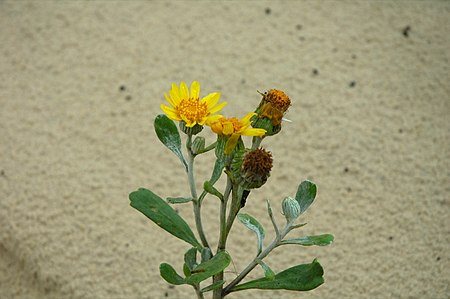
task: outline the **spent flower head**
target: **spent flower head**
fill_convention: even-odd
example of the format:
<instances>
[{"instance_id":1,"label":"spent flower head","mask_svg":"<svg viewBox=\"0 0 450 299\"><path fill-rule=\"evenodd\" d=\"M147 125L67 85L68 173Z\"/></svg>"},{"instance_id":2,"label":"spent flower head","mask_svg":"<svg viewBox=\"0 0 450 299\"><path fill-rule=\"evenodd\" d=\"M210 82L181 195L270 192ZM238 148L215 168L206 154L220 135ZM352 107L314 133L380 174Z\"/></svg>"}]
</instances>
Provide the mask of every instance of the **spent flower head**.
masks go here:
<instances>
[{"instance_id":1,"label":"spent flower head","mask_svg":"<svg viewBox=\"0 0 450 299\"><path fill-rule=\"evenodd\" d=\"M200 86L199 82L195 81L191 84L190 92L185 82L181 82L179 87L174 83L172 84L172 88L169 92L170 95L164 94L167 101L172 107L162 104L160 106L161 108L170 119L180 121L185 127L190 128L194 127L196 125L202 126L228 103L224 102L217 104L220 98L220 93L217 92L211 93L201 99L200 98Z\"/></svg>"},{"instance_id":2,"label":"spent flower head","mask_svg":"<svg viewBox=\"0 0 450 299\"><path fill-rule=\"evenodd\" d=\"M275 89L271 89L263 94L261 94L263 97L257 109L256 110L257 116L252 119L252 123L253 127L262 128L266 129L267 133L266 135L273 135L277 133L281 130L281 124L283 117L287 111L291 104L291 100L283 91Z\"/></svg>"},{"instance_id":3,"label":"spent flower head","mask_svg":"<svg viewBox=\"0 0 450 299\"><path fill-rule=\"evenodd\" d=\"M251 189L258 188L265 184L270 175L271 170L273 165L273 161L271 152L267 151L263 148L258 148L251 150L245 150L235 155L233 162L232 168L233 174L236 179L241 186L246 189Z\"/></svg>"}]
</instances>

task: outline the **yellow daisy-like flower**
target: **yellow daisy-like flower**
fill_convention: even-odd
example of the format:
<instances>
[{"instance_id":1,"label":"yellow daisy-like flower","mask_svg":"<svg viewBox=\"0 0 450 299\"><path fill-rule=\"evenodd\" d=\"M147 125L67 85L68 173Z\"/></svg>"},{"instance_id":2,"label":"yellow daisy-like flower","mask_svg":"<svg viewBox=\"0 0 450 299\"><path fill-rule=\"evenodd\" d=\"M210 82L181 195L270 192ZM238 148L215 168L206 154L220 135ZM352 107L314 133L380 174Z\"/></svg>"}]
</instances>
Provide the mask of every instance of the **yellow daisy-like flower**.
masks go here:
<instances>
[{"instance_id":1,"label":"yellow daisy-like flower","mask_svg":"<svg viewBox=\"0 0 450 299\"><path fill-rule=\"evenodd\" d=\"M192 127L198 124L202 126L209 121L213 114L221 110L227 103L223 102L217 106L221 94L217 92L209 94L200 100L200 86L199 82L195 81L191 84L190 92L185 82L181 82L179 87L174 83L172 84L172 88L169 92L170 95L164 94L167 101L172 107L167 106L163 104L160 105L161 108L170 119L178 121L184 121L187 128L188 127Z\"/></svg>"},{"instance_id":2,"label":"yellow daisy-like flower","mask_svg":"<svg viewBox=\"0 0 450 299\"><path fill-rule=\"evenodd\" d=\"M236 145L238 141L240 136L260 136L258 137L265 136L266 130L259 128L252 128L250 119L257 114L253 112L251 112L244 116L241 120L237 118L226 118L220 115L212 116L206 124L211 127L212 131L219 135L225 136L229 138L225 149L225 153L229 155Z\"/></svg>"}]
</instances>

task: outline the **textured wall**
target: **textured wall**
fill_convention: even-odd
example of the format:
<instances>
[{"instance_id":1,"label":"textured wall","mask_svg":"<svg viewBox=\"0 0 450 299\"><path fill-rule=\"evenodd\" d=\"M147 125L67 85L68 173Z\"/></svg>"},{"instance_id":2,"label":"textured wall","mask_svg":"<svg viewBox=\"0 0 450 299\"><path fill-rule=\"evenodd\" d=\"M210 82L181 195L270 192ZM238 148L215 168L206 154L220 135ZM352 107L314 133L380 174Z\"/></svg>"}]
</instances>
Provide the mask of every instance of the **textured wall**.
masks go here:
<instances>
[{"instance_id":1,"label":"textured wall","mask_svg":"<svg viewBox=\"0 0 450 299\"><path fill-rule=\"evenodd\" d=\"M186 179L178 161L158 142L151 124L172 82L200 80L203 94L219 90L228 103L225 114L241 116L255 108L260 98L255 90L282 89L294 100L288 116L292 120L281 133L263 144L274 153L275 164L270 180L263 189L253 192L244 210L260 219L268 231L268 239L273 236L264 206L268 197L277 211L283 196L294 194L299 182L307 177L318 184L319 196L306 215L304 233L334 233L336 242L330 247L281 248L266 260L277 271L295 263L309 262L317 256L325 269L326 284L311 292L247 292L232 294L229 298L448 298L450 279L449 249L450 241L450 87L449 62L450 2L440 1L389 1L179 2L136 2L114 1L81 2L1 1L0 8L0 298L189 298L195 295L189 287L170 288L159 276L158 265L162 261L181 266L186 245L162 232L128 204L128 193L142 185L165 197L187 195ZM238 271L253 257L252 233L236 223L229 244ZM204 220L209 238L216 242L217 200L206 200ZM208 177L211 157L196 166L199 182ZM180 213L193 224L191 206L179 206ZM262 275L256 269L251 277Z\"/></svg>"}]
</instances>

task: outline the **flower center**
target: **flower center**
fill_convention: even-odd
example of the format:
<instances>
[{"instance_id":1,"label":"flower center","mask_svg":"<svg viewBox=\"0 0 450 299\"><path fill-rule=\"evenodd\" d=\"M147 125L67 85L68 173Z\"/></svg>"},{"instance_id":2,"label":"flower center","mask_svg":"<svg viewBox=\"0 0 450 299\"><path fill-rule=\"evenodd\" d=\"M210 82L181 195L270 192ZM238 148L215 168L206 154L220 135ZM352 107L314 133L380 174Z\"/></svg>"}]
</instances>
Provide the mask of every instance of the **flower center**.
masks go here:
<instances>
[{"instance_id":1,"label":"flower center","mask_svg":"<svg viewBox=\"0 0 450 299\"><path fill-rule=\"evenodd\" d=\"M187 98L189 99L184 99L177 105L176 109L180 116L184 116L187 119L192 122L196 121L200 121L203 118L208 115L208 111L206 102L202 102L201 103L199 99Z\"/></svg>"}]
</instances>

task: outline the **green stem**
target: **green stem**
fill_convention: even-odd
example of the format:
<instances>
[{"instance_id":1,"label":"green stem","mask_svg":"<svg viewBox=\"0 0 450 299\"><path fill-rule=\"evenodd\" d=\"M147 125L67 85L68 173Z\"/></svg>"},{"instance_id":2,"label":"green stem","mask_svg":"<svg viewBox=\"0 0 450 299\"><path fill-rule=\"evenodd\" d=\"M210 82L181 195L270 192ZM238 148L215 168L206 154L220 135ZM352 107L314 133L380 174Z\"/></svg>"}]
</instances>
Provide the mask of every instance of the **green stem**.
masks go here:
<instances>
[{"instance_id":1,"label":"green stem","mask_svg":"<svg viewBox=\"0 0 450 299\"><path fill-rule=\"evenodd\" d=\"M260 145L262 141L263 137L254 136L252 140L252 149L257 149Z\"/></svg>"},{"instance_id":2,"label":"green stem","mask_svg":"<svg viewBox=\"0 0 450 299\"><path fill-rule=\"evenodd\" d=\"M220 212L219 219L220 217L220 231L219 240L218 244L217 251L218 252L225 250L226 246L226 209L229 196L231 192L232 186L231 178L227 177L227 183L225 191L223 200L221 201ZM213 293L213 299L222 299L222 287L219 288L214 290ZM213 283L223 280L224 274L222 270L220 273L216 274L213 278Z\"/></svg>"},{"instance_id":3,"label":"green stem","mask_svg":"<svg viewBox=\"0 0 450 299\"><path fill-rule=\"evenodd\" d=\"M258 261L260 261L266 257L271 251L279 245L281 241L287 234L292 228L292 223L287 223L283 230L275 238L268 247L267 247L256 257L253 260L232 282L223 289L222 294L222 298L224 297L233 291L232 288L237 285L240 281L258 265Z\"/></svg>"},{"instance_id":4,"label":"green stem","mask_svg":"<svg viewBox=\"0 0 450 299\"><path fill-rule=\"evenodd\" d=\"M209 248L210 248L207 240L205 235L201 219L201 205L200 201L197 196L196 185L195 187L194 168L194 155L191 148L192 144L192 135L188 133L186 148L187 146L188 158L188 179L192 198L194 215L197 229L199 235L203 246Z\"/></svg>"},{"instance_id":5,"label":"green stem","mask_svg":"<svg viewBox=\"0 0 450 299\"><path fill-rule=\"evenodd\" d=\"M204 299L204 295L203 294L200 290L200 288L199 284L197 284L193 286L196 292L197 296L198 299Z\"/></svg>"}]
</instances>

